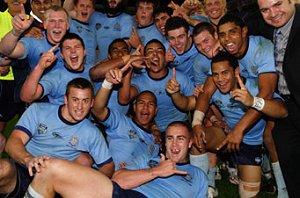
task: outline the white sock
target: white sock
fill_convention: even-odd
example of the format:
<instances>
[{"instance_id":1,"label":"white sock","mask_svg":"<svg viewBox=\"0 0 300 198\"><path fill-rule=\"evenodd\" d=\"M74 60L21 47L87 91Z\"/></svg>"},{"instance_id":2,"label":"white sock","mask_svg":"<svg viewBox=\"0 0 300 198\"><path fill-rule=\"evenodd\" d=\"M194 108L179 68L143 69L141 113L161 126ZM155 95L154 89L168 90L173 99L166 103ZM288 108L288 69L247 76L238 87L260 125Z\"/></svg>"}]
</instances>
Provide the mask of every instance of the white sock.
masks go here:
<instances>
[{"instance_id":1,"label":"white sock","mask_svg":"<svg viewBox=\"0 0 300 198\"><path fill-rule=\"evenodd\" d=\"M278 161L274 163L272 163L272 167L275 178L277 184L278 192L278 198L288 198L288 194L286 188L285 182L282 174L279 162Z\"/></svg>"},{"instance_id":2,"label":"white sock","mask_svg":"<svg viewBox=\"0 0 300 198\"><path fill-rule=\"evenodd\" d=\"M206 153L199 155L194 155L190 154L189 156L190 160L190 164L191 164L197 167L202 169L206 174L208 174L209 164L208 158L208 154Z\"/></svg>"},{"instance_id":3,"label":"white sock","mask_svg":"<svg viewBox=\"0 0 300 198\"><path fill-rule=\"evenodd\" d=\"M217 168L215 167L210 167L208 171L208 185L214 188L215 188L215 177Z\"/></svg>"},{"instance_id":4,"label":"white sock","mask_svg":"<svg viewBox=\"0 0 300 198\"><path fill-rule=\"evenodd\" d=\"M25 194L24 198L33 198L31 197L36 198L44 198L44 197L33 189L31 185L29 185L29 186L26 193Z\"/></svg>"}]
</instances>

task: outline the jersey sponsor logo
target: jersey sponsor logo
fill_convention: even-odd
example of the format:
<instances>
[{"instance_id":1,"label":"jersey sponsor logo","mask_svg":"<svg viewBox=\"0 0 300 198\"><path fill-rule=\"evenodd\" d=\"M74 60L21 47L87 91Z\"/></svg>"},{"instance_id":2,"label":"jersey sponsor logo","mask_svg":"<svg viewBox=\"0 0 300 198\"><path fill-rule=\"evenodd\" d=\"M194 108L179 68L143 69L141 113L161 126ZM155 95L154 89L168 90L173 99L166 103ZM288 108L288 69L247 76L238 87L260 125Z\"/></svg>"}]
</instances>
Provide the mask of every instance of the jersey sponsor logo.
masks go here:
<instances>
[{"instance_id":1,"label":"jersey sponsor logo","mask_svg":"<svg viewBox=\"0 0 300 198\"><path fill-rule=\"evenodd\" d=\"M185 181L188 185L192 186L192 179L193 181L192 175L188 174L183 176L182 176L181 180Z\"/></svg>"},{"instance_id":2,"label":"jersey sponsor logo","mask_svg":"<svg viewBox=\"0 0 300 198\"><path fill-rule=\"evenodd\" d=\"M118 22L114 25L113 30L116 31L121 31L121 27L119 23Z\"/></svg>"},{"instance_id":3,"label":"jersey sponsor logo","mask_svg":"<svg viewBox=\"0 0 300 198\"><path fill-rule=\"evenodd\" d=\"M137 132L132 130L129 130L128 135L129 139L134 139L138 138Z\"/></svg>"},{"instance_id":4,"label":"jersey sponsor logo","mask_svg":"<svg viewBox=\"0 0 300 198\"><path fill-rule=\"evenodd\" d=\"M81 33L83 29L82 26L78 26L76 27L78 32Z\"/></svg>"},{"instance_id":5,"label":"jersey sponsor logo","mask_svg":"<svg viewBox=\"0 0 300 198\"><path fill-rule=\"evenodd\" d=\"M96 29L97 30L101 29L102 26L101 23L96 23L95 27Z\"/></svg>"},{"instance_id":6,"label":"jersey sponsor logo","mask_svg":"<svg viewBox=\"0 0 300 198\"><path fill-rule=\"evenodd\" d=\"M48 129L47 125L43 124L44 123L40 123L38 126L38 134L46 134L47 132L47 127Z\"/></svg>"}]
</instances>

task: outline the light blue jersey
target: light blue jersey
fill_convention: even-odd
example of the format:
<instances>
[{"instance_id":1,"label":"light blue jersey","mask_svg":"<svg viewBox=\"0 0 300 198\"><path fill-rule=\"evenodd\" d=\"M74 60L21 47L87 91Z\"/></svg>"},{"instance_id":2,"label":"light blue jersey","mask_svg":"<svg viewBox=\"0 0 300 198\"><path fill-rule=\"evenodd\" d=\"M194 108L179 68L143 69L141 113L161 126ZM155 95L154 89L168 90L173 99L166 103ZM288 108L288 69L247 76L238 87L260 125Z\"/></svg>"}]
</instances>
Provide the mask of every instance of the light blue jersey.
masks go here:
<instances>
[{"instance_id":1,"label":"light blue jersey","mask_svg":"<svg viewBox=\"0 0 300 198\"><path fill-rule=\"evenodd\" d=\"M109 128L106 131L107 135L107 139L109 143L109 148L116 166L115 167L116 170L119 169L119 164L123 162L129 164L133 162L138 158L142 156L149 158L151 158L158 155L159 151L159 148L157 144L154 144L154 138L151 132L146 130L136 122L132 119L119 112L115 110L110 110L108 116L102 123Z\"/></svg>"},{"instance_id":2,"label":"light blue jersey","mask_svg":"<svg viewBox=\"0 0 300 198\"><path fill-rule=\"evenodd\" d=\"M99 62L100 60L101 62L107 58L108 52L108 48L111 42L116 39L119 38L125 39L129 39L132 33L132 28L135 27L135 23L132 17L126 13L122 13L116 16L109 16L106 14L99 12L94 12L91 17L89 21L90 26L94 29L96 29L97 37L97 41L100 52Z\"/></svg>"},{"instance_id":3,"label":"light blue jersey","mask_svg":"<svg viewBox=\"0 0 300 198\"><path fill-rule=\"evenodd\" d=\"M136 87L140 93L141 91L149 90L154 93L157 98L157 105L159 110L155 118L155 121L160 131L164 132L169 124L174 121L183 121L187 120L187 116L186 112L183 112L176 108L172 101L171 96L167 92L165 87L167 83L172 77L172 70L168 68L168 74L164 77L160 79L153 79L149 76L147 72L141 74L132 78L131 82L132 86ZM188 96L193 95L194 86L187 76L177 71L176 74L176 79L180 85L180 91L182 95Z\"/></svg>"},{"instance_id":4,"label":"light blue jersey","mask_svg":"<svg viewBox=\"0 0 300 198\"><path fill-rule=\"evenodd\" d=\"M85 60L86 64L89 65L94 66L97 61L96 49L97 47L96 37L96 33L95 29L90 26L89 25L88 23L84 23L74 19L69 18L70 28L70 32L79 35L83 40L85 47L86 51L86 55Z\"/></svg>"},{"instance_id":5,"label":"light blue jersey","mask_svg":"<svg viewBox=\"0 0 300 198\"><path fill-rule=\"evenodd\" d=\"M43 93L41 98L45 96L48 96L49 102L53 104L64 104L64 97L66 89L66 87L69 81L73 80L75 78L84 78L90 81L89 72L90 71L86 68L81 72L71 70L62 65L58 65L42 77L39 82L43 89Z\"/></svg>"},{"instance_id":6,"label":"light blue jersey","mask_svg":"<svg viewBox=\"0 0 300 198\"><path fill-rule=\"evenodd\" d=\"M151 25L143 27L139 27L137 28L137 32L140 38L143 45L145 46L150 40L155 39L159 40L161 43L165 43L166 41L165 37L160 33L154 24L151 24Z\"/></svg>"},{"instance_id":7,"label":"light blue jersey","mask_svg":"<svg viewBox=\"0 0 300 198\"><path fill-rule=\"evenodd\" d=\"M24 59L26 58L28 60L31 71L35 68L39 61L42 54L50 50L54 45L51 44L47 41L45 33L43 33L45 38L39 39L32 37L22 37L19 41L23 44L25 53L24 54L23 56L18 59ZM62 63L63 61L60 55L60 49L58 48L54 50L54 53L57 57L56 63L60 62ZM46 73L52 69L50 68L43 73ZM33 45L34 43L34 47Z\"/></svg>"},{"instance_id":8,"label":"light blue jersey","mask_svg":"<svg viewBox=\"0 0 300 198\"><path fill-rule=\"evenodd\" d=\"M176 52L172 47L172 53L176 55L176 56L173 62L170 63L170 67L176 67L176 71L179 71L189 76L190 80L194 83L193 65L199 63L195 62L195 58L199 53L198 51L192 43L192 46L187 51L180 55L176 53ZM194 67L201 67L196 65L195 65Z\"/></svg>"},{"instance_id":9,"label":"light blue jersey","mask_svg":"<svg viewBox=\"0 0 300 198\"><path fill-rule=\"evenodd\" d=\"M103 136L99 131L89 120L85 119L77 123L71 123L64 119L61 114L61 106L48 103L33 103L24 113L16 125L15 129L20 130L27 134L31 138L25 146L27 151L34 156L48 156L54 158L58 158L70 160L73 160L79 156L83 152L89 153L94 160L98 167L100 167L105 164L112 161L110 153Z\"/></svg>"},{"instance_id":10,"label":"light blue jersey","mask_svg":"<svg viewBox=\"0 0 300 198\"><path fill-rule=\"evenodd\" d=\"M274 46L271 41L263 37L259 36L249 36L249 39L248 46L246 54L242 57L238 59L240 70L240 75L246 78L251 77L258 77L259 74L266 73L275 73L276 71L275 67L274 50Z\"/></svg>"},{"instance_id":11,"label":"light blue jersey","mask_svg":"<svg viewBox=\"0 0 300 198\"><path fill-rule=\"evenodd\" d=\"M249 36L248 45L247 50L244 55L240 58L238 60L240 71L240 75L246 78L258 78L259 73L260 74L267 73L276 73L275 65L274 52L274 47L273 43L269 40L263 37L259 36ZM209 73L210 75L212 74L211 69Z\"/></svg>"},{"instance_id":12,"label":"light blue jersey","mask_svg":"<svg viewBox=\"0 0 300 198\"><path fill-rule=\"evenodd\" d=\"M213 95L211 100L214 104L218 106L224 117L224 121L228 124L230 132L240 120L244 114L248 111L248 107L247 107L240 102L235 100L231 97L229 93L228 94L224 94L222 93L217 89L215 93ZM259 119L253 126L244 133L243 140L244 143L250 145L261 145L263 142L263 134L266 122L262 119ZM249 91L253 96L257 95L258 91L258 83L257 78L247 78L245 85Z\"/></svg>"},{"instance_id":13,"label":"light blue jersey","mask_svg":"<svg viewBox=\"0 0 300 198\"><path fill-rule=\"evenodd\" d=\"M195 84L194 82L195 86L197 86L203 84L204 84L209 74L209 72L211 69L211 59L208 59L207 57L200 53L199 53L195 56L194 61L194 63L192 69L193 67L193 73Z\"/></svg>"},{"instance_id":14,"label":"light blue jersey","mask_svg":"<svg viewBox=\"0 0 300 198\"><path fill-rule=\"evenodd\" d=\"M190 164L186 163L178 163L175 167L179 170L185 171L189 174L185 175L173 175L169 177L163 178L163 177L152 180L140 186L133 189L133 190L137 191L150 198L206 198L207 196L208 185L207 178L206 174L200 169ZM152 168L158 165L161 159L157 158L152 159L150 158L139 158L139 160L124 168L131 170L138 170L148 168Z\"/></svg>"}]
</instances>

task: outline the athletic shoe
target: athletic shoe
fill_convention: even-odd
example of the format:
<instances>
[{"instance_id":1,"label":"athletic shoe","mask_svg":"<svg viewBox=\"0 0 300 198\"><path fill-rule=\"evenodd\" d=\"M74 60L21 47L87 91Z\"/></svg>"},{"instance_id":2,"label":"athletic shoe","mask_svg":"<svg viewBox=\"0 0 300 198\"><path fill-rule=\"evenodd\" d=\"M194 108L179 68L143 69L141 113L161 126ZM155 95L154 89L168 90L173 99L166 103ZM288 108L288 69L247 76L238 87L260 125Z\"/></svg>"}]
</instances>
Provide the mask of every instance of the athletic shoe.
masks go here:
<instances>
[{"instance_id":1,"label":"athletic shoe","mask_svg":"<svg viewBox=\"0 0 300 198\"><path fill-rule=\"evenodd\" d=\"M229 168L228 166L229 177L228 179L231 184L238 185L239 183L239 179L238 175L237 170L236 168Z\"/></svg>"},{"instance_id":2,"label":"athletic shoe","mask_svg":"<svg viewBox=\"0 0 300 198\"><path fill-rule=\"evenodd\" d=\"M268 179L264 184L263 184L261 188L261 192L263 192L271 194L275 194L276 192L276 186L275 182L273 178Z\"/></svg>"},{"instance_id":3,"label":"athletic shoe","mask_svg":"<svg viewBox=\"0 0 300 198\"><path fill-rule=\"evenodd\" d=\"M217 165L216 170L215 180L221 180L222 179L222 175L220 174L220 170L218 166Z\"/></svg>"},{"instance_id":4,"label":"athletic shoe","mask_svg":"<svg viewBox=\"0 0 300 198\"><path fill-rule=\"evenodd\" d=\"M214 188L210 186L208 188L208 198L213 198L218 196L218 192L217 188Z\"/></svg>"}]
</instances>

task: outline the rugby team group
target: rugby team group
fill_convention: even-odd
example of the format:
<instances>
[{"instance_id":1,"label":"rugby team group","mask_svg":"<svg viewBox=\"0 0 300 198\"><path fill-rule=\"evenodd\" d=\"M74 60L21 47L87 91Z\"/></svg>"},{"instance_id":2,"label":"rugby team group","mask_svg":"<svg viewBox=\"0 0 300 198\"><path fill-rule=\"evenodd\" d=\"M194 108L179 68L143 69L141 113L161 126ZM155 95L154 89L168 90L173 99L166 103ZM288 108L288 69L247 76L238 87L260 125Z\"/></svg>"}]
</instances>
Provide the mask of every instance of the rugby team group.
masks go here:
<instances>
[{"instance_id":1,"label":"rugby team group","mask_svg":"<svg viewBox=\"0 0 300 198\"><path fill-rule=\"evenodd\" d=\"M29 0L4 0L8 9L0 13L0 154L6 152L9 157L0 158L0 196L14 198L83 197L144 198L179 197L212 198L222 194L216 187L217 168L218 161L222 161L228 169L230 182L238 185L239 196L243 198L258 197L261 189L261 176L265 176L267 181L275 181L272 186L278 198L297 197L300 193L297 167L300 161L300 87L297 82L300 78L300 68L297 59L300 54L300 6L296 0L256 0L255 9L227 11L226 0L186 0L181 2L149 0L136 0L135 13L126 14L127 0L104 0L102 12L95 10L96 0ZM8 122L17 115L19 119L8 138L3 134ZM25 8L28 4L31 10L29 14Z\"/></svg>"}]
</instances>

